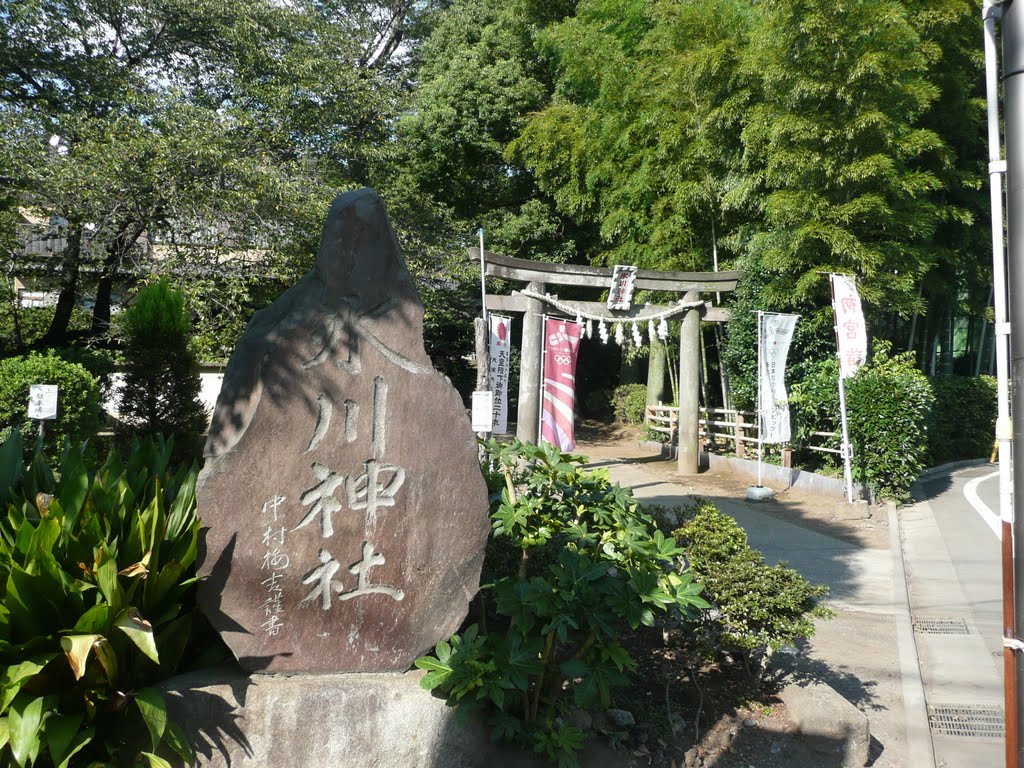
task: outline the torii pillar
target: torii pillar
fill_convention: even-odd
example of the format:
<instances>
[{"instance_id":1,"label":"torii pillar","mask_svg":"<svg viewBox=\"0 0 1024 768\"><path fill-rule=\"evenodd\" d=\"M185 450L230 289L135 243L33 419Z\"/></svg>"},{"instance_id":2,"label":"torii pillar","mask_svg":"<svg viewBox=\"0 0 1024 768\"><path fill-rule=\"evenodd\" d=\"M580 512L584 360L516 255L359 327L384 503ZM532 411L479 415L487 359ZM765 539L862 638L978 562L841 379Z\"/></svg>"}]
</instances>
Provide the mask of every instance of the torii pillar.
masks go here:
<instances>
[{"instance_id":1,"label":"torii pillar","mask_svg":"<svg viewBox=\"0 0 1024 768\"><path fill-rule=\"evenodd\" d=\"M677 450L678 474L683 475L693 475L699 472L700 447L699 440L699 405L700 313L699 309L692 309L684 313L680 328L679 384L678 445ZM685 294L684 301L699 300L699 292L693 291Z\"/></svg>"}]
</instances>

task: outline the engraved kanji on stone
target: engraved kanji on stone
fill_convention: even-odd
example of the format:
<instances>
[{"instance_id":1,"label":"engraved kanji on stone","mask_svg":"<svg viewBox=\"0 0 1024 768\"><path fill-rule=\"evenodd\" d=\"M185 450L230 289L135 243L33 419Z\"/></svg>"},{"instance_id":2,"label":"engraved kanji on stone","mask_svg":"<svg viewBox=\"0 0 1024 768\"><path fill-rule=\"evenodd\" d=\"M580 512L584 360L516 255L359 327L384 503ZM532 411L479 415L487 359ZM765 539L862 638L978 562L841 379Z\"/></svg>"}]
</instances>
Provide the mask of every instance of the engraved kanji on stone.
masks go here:
<instances>
[{"instance_id":1,"label":"engraved kanji on stone","mask_svg":"<svg viewBox=\"0 0 1024 768\"><path fill-rule=\"evenodd\" d=\"M272 520L276 522L279 508L287 498L276 494L272 499L268 500L263 504L262 513L265 514L269 511L272 515Z\"/></svg>"},{"instance_id":2,"label":"engraved kanji on stone","mask_svg":"<svg viewBox=\"0 0 1024 768\"><path fill-rule=\"evenodd\" d=\"M333 578L341 566L326 549L321 549L319 555L320 565L308 573L303 579L302 584L315 584L314 588L300 601L299 605L301 606L319 597L321 610L329 610L331 606L331 594L332 590L339 592L344 591L344 585Z\"/></svg>"},{"instance_id":3,"label":"engraved kanji on stone","mask_svg":"<svg viewBox=\"0 0 1024 768\"><path fill-rule=\"evenodd\" d=\"M261 626L264 628L268 636L277 636L284 625L280 618L280 616L276 614L272 614Z\"/></svg>"},{"instance_id":4,"label":"engraved kanji on stone","mask_svg":"<svg viewBox=\"0 0 1024 768\"><path fill-rule=\"evenodd\" d=\"M344 486L344 497L349 509L356 511L364 510L370 524L376 523L378 509L395 506L395 495L405 483L406 475L405 469L397 465L378 461L386 449L386 425L388 386L383 377L377 376L374 380L371 445L372 458L363 463L363 473L357 476L345 476L318 462L311 464L312 473L321 482L301 494L300 503L311 508L293 530L303 528L319 516L322 538L333 536L333 513L342 510L342 504L335 495L339 487ZM320 416L307 452L318 445L326 432L326 427L322 427L324 413L328 423L333 406L324 407L325 397L321 396ZM351 443L356 437L355 417L358 413L358 405L346 400L345 440Z\"/></svg>"},{"instance_id":5,"label":"engraved kanji on stone","mask_svg":"<svg viewBox=\"0 0 1024 768\"><path fill-rule=\"evenodd\" d=\"M262 544L268 547L273 543L283 546L285 542L286 534L286 530L284 526L266 526L263 533Z\"/></svg>"},{"instance_id":6,"label":"engraved kanji on stone","mask_svg":"<svg viewBox=\"0 0 1024 768\"><path fill-rule=\"evenodd\" d=\"M371 568L384 564L386 560L382 554L374 553L373 545L365 541L362 548L362 559L348 569L350 573L357 576L357 588L349 593L339 592L339 600L343 601L368 594L384 594L399 602L405 598L403 590L390 586L382 585L371 585L369 581L369 572Z\"/></svg>"},{"instance_id":7,"label":"engraved kanji on stone","mask_svg":"<svg viewBox=\"0 0 1024 768\"><path fill-rule=\"evenodd\" d=\"M293 530L297 530L304 527L319 516L322 538L328 538L334 534L332 518L333 513L341 510L342 505L334 496L335 490L346 481L346 476L331 471L327 466L315 461L311 467L313 474L320 482L303 493L299 499L304 506L311 506L310 510Z\"/></svg>"},{"instance_id":8,"label":"engraved kanji on stone","mask_svg":"<svg viewBox=\"0 0 1024 768\"><path fill-rule=\"evenodd\" d=\"M404 484L406 477L404 469L394 464L380 463L373 459L364 463L364 472L357 477L348 479L346 483L346 499L349 508L353 510L365 510L368 520L371 525L376 521L378 509L382 507L393 507L395 503L395 496Z\"/></svg>"},{"instance_id":9,"label":"engraved kanji on stone","mask_svg":"<svg viewBox=\"0 0 1024 768\"><path fill-rule=\"evenodd\" d=\"M290 561L289 556L276 547L272 550L268 550L264 553L261 570L269 570L284 569L288 568Z\"/></svg>"},{"instance_id":10,"label":"engraved kanji on stone","mask_svg":"<svg viewBox=\"0 0 1024 768\"><path fill-rule=\"evenodd\" d=\"M419 364L393 349L383 342L372 328L372 321L390 311L397 305L393 299L383 302L364 314L359 314L347 300L341 298L339 310L326 319L323 327L313 331L311 338L319 347L317 353L301 364L304 369L311 369L331 359L340 370L356 375L361 372L360 341L364 340L387 360L398 367L415 374L433 373L432 368ZM345 352L344 359L338 354L341 347Z\"/></svg>"},{"instance_id":11,"label":"engraved kanji on stone","mask_svg":"<svg viewBox=\"0 0 1024 768\"><path fill-rule=\"evenodd\" d=\"M364 541L361 559L348 568L349 572L357 577L357 585L354 590L346 591L344 584L334 578L341 566L326 549L321 549L319 555L320 565L309 572L303 579L303 584L314 584L313 589L299 602L300 606L319 598L321 610L330 610L332 602L331 592L336 592L339 602L370 594L383 594L397 601L404 600L404 590L388 585L375 585L370 582L370 569L385 563L384 555L375 552L372 544Z\"/></svg>"}]
</instances>

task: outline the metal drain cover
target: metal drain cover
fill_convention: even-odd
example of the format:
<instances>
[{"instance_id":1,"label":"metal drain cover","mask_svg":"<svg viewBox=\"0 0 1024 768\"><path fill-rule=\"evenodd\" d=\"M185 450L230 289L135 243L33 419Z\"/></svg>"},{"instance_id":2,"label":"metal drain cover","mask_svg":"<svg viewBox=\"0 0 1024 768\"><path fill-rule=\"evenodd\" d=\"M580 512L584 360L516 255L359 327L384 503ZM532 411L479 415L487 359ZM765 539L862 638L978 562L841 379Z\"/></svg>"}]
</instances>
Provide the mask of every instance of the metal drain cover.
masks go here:
<instances>
[{"instance_id":1,"label":"metal drain cover","mask_svg":"<svg viewBox=\"0 0 1024 768\"><path fill-rule=\"evenodd\" d=\"M970 635L970 630L964 619L936 619L913 617L912 622L914 631L923 634L956 635Z\"/></svg>"},{"instance_id":2,"label":"metal drain cover","mask_svg":"<svg viewBox=\"0 0 1024 768\"><path fill-rule=\"evenodd\" d=\"M998 707L979 705L944 706L929 706L928 711L929 725L934 733L953 736L1003 738L1005 734L1003 711Z\"/></svg>"}]
</instances>

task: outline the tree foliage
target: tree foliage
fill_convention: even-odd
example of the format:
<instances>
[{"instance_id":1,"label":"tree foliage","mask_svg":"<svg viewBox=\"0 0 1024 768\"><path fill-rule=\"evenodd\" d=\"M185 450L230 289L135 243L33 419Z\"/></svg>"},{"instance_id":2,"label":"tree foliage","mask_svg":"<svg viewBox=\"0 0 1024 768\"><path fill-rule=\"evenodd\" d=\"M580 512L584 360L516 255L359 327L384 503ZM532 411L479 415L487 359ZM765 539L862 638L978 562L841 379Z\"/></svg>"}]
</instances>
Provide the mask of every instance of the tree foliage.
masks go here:
<instances>
[{"instance_id":1,"label":"tree foliage","mask_svg":"<svg viewBox=\"0 0 1024 768\"><path fill-rule=\"evenodd\" d=\"M180 453L189 454L207 425L207 415L199 397L201 386L198 362L190 345L191 321L185 308L183 293L172 288L163 280L141 289L133 304L123 314L122 326L124 341L123 347L125 364L124 379L119 398L119 415L131 432L151 437L161 435L173 439Z\"/></svg>"}]
</instances>

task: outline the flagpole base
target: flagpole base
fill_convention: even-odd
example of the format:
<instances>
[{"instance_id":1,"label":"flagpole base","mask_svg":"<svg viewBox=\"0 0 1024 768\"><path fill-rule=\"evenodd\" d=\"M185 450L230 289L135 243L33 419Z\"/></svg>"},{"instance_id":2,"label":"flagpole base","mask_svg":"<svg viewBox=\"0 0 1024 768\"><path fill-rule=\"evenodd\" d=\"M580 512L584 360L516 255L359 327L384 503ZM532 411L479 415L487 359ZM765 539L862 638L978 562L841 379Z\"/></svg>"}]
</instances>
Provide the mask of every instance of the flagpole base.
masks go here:
<instances>
[{"instance_id":1,"label":"flagpole base","mask_svg":"<svg viewBox=\"0 0 1024 768\"><path fill-rule=\"evenodd\" d=\"M746 490L746 499L749 501L763 501L772 499L775 495L774 489L764 486L756 485L758 486L749 486Z\"/></svg>"}]
</instances>

